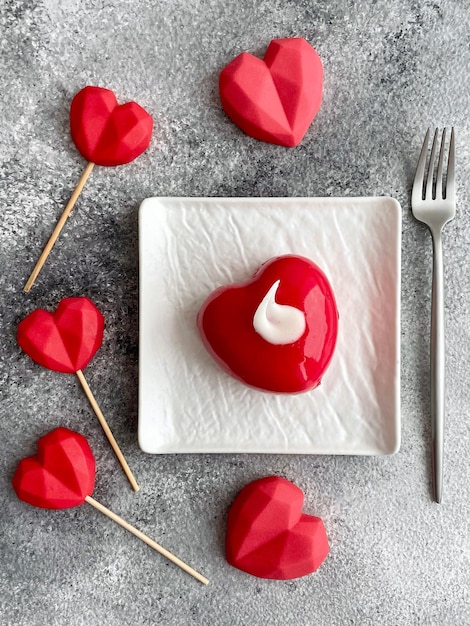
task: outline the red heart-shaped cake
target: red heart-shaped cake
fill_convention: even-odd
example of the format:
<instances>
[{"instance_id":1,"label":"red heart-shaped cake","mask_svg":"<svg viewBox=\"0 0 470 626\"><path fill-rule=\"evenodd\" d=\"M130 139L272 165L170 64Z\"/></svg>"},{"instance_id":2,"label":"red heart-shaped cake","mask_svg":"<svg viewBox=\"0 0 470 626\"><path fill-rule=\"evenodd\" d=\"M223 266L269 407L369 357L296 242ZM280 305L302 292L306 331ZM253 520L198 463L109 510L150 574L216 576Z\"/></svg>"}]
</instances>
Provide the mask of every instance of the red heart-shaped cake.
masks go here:
<instances>
[{"instance_id":1,"label":"red heart-shaped cake","mask_svg":"<svg viewBox=\"0 0 470 626\"><path fill-rule=\"evenodd\" d=\"M226 540L226 558L231 565L254 576L272 579L288 579L297 578L313 572L321 565L329 552L329 546L323 522L320 518L307 515L302 513L304 494L296 485L281 477L269 476L250 483L238 494L229 511L228 516Z\"/></svg>"},{"instance_id":2,"label":"red heart-shaped cake","mask_svg":"<svg viewBox=\"0 0 470 626\"><path fill-rule=\"evenodd\" d=\"M12 483L18 498L36 507L52 509L62 509L80 505L93 493L95 478L95 460L87 440L82 435L60 426L38 440L38 455L25 458L19 463L13 478Z\"/></svg>"},{"instance_id":3,"label":"red heart-shaped cake","mask_svg":"<svg viewBox=\"0 0 470 626\"><path fill-rule=\"evenodd\" d=\"M17 331L17 340L22 349L37 363L51 370L66 373L73 373L84 369L102 344L104 328L104 318L92 301L84 297L64 298L59 304L55 313L50 313L42 309L37 309L20 322Z\"/></svg>"},{"instance_id":4,"label":"red heart-shaped cake","mask_svg":"<svg viewBox=\"0 0 470 626\"><path fill-rule=\"evenodd\" d=\"M248 282L218 288L209 296L200 309L197 319L198 328L205 347L218 364L231 375L248 385L266 391L289 393L308 391L318 385L333 355L338 331L338 315L333 291L325 275L320 268L307 258L294 255L285 255L268 260Z\"/></svg>"},{"instance_id":5,"label":"red heart-shaped cake","mask_svg":"<svg viewBox=\"0 0 470 626\"><path fill-rule=\"evenodd\" d=\"M87 161L104 166L115 166L130 162L148 148L152 134L153 124L152 117L139 105L135 102L129 102L119 106L115 96L111 90L93 86L87 86L75 95L72 101L70 111L70 126L72 138L78 150Z\"/></svg>"},{"instance_id":6,"label":"red heart-shaped cake","mask_svg":"<svg viewBox=\"0 0 470 626\"><path fill-rule=\"evenodd\" d=\"M263 60L243 51L222 70L219 79L219 88L222 107L230 118L249 136L271 143L292 147L300 143L320 107L322 98L323 69L320 57L304 38L285 38L271 41Z\"/></svg>"}]
</instances>

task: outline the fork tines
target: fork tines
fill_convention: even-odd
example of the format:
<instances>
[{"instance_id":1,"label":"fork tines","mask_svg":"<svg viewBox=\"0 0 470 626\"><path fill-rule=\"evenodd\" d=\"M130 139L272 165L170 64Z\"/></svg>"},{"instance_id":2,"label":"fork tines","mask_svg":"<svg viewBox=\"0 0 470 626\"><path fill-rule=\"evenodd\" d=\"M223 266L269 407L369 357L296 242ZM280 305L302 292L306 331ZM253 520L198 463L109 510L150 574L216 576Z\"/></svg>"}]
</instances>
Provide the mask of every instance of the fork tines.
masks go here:
<instances>
[{"instance_id":1,"label":"fork tines","mask_svg":"<svg viewBox=\"0 0 470 626\"><path fill-rule=\"evenodd\" d=\"M418 163L412 194L412 202L416 202L425 198L432 199L453 199L455 195L455 146L454 127L451 128L447 162L447 169L444 176L444 163L446 151L446 128L443 129L440 144L439 155L437 163L437 170L435 164L439 141L439 131L437 127L435 130L429 158L429 163L427 157L429 140L431 129L427 131ZM424 175L427 171L427 177Z\"/></svg>"}]
</instances>

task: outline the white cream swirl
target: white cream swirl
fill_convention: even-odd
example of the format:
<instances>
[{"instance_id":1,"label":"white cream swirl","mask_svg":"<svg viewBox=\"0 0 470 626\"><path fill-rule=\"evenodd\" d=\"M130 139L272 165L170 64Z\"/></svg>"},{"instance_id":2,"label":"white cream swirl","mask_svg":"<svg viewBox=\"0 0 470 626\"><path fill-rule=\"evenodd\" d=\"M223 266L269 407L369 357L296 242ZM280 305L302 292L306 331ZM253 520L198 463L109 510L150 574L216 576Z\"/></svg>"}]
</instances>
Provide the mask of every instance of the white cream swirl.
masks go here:
<instances>
[{"instance_id":1,"label":"white cream swirl","mask_svg":"<svg viewBox=\"0 0 470 626\"><path fill-rule=\"evenodd\" d=\"M280 304L276 302L275 297L281 280L277 280L269 290L259 305L253 317L253 325L256 332L260 335L268 342L275 345L284 345L293 343L299 339L305 333L306 323L304 312L292 306Z\"/></svg>"}]
</instances>

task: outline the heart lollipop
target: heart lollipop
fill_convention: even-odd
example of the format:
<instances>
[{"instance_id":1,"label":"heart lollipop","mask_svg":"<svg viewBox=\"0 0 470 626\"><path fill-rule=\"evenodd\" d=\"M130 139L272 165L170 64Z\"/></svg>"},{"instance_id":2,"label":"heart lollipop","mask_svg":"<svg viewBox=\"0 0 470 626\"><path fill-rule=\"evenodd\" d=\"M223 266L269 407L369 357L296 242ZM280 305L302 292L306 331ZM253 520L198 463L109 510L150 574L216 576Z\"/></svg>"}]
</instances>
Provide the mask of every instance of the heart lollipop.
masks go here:
<instances>
[{"instance_id":1,"label":"heart lollipop","mask_svg":"<svg viewBox=\"0 0 470 626\"><path fill-rule=\"evenodd\" d=\"M328 554L329 546L323 522L320 518L301 513L305 495L297 486L285 479L277 476L270 476L255 481L243 488L237 496L228 513L226 541L226 558L231 565L254 576L272 579L292 579L307 575L318 569Z\"/></svg>"},{"instance_id":2,"label":"heart lollipop","mask_svg":"<svg viewBox=\"0 0 470 626\"><path fill-rule=\"evenodd\" d=\"M70 128L72 138L78 150L88 163L75 189L24 288L24 292L29 292L39 274L95 164L106 166L115 166L125 164L133 160L148 148L153 130L153 121L151 116L134 101L119 106L112 90L94 86L87 86L75 95L72 101L70 111Z\"/></svg>"},{"instance_id":3,"label":"heart lollipop","mask_svg":"<svg viewBox=\"0 0 470 626\"><path fill-rule=\"evenodd\" d=\"M38 454L21 460L12 479L13 487L19 499L36 507L48 509L63 509L78 506L87 502L160 553L204 584L209 583L206 578L123 519L95 500L92 496L95 480L95 460L91 449L85 437L64 427L59 427L39 439L38 444Z\"/></svg>"},{"instance_id":4,"label":"heart lollipop","mask_svg":"<svg viewBox=\"0 0 470 626\"><path fill-rule=\"evenodd\" d=\"M248 135L259 140L289 147L294 147L300 143L320 107L322 98L323 69L321 60L317 53L304 38L285 38L271 41L263 60L244 52L231 61L222 71L219 78L219 88L222 107L230 118Z\"/></svg>"},{"instance_id":5,"label":"heart lollipop","mask_svg":"<svg viewBox=\"0 0 470 626\"><path fill-rule=\"evenodd\" d=\"M139 487L90 389L82 371L88 364L101 345L103 340L104 322L103 316L90 299L83 297L65 298L59 304L54 314L38 308L21 321L17 330L17 340L21 348L37 363L48 369L59 372L76 374L125 473L134 490L138 491Z\"/></svg>"}]
</instances>

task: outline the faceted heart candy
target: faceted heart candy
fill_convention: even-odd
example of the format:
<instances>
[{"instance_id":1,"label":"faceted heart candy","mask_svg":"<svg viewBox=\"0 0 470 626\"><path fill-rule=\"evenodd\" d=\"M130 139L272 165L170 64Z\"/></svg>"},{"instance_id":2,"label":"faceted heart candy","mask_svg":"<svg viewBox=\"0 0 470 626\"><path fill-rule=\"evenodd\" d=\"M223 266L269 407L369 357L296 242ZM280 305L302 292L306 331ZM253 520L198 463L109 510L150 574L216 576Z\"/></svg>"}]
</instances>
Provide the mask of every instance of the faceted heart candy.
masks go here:
<instances>
[{"instance_id":1,"label":"faceted heart candy","mask_svg":"<svg viewBox=\"0 0 470 626\"><path fill-rule=\"evenodd\" d=\"M226 537L226 558L231 565L254 576L272 579L292 579L307 575L318 569L330 551L324 524L320 518L307 515L302 513L304 494L297 486L285 479L277 476L269 476L253 482L241 490L229 510Z\"/></svg>"},{"instance_id":2,"label":"faceted heart candy","mask_svg":"<svg viewBox=\"0 0 470 626\"><path fill-rule=\"evenodd\" d=\"M83 504L87 496L92 496L95 480L95 459L87 441L82 435L60 426L38 440L38 455L25 458L20 462L13 478L13 486L18 497L22 500L36 507L52 509L59 509L73 507Z\"/></svg>"},{"instance_id":3,"label":"faceted heart candy","mask_svg":"<svg viewBox=\"0 0 470 626\"><path fill-rule=\"evenodd\" d=\"M76 374L115 453L134 490L138 491L139 487L86 381L82 371L88 364L102 344L104 328L104 318L92 301L84 297L64 298L59 304L55 312L51 313L42 309L37 309L21 321L17 330L17 340L22 349L37 363L49 369L59 372Z\"/></svg>"},{"instance_id":4,"label":"faceted heart candy","mask_svg":"<svg viewBox=\"0 0 470 626\"><path fill-rule=\"evenodd\" d=\"M78 150L87 161L104 166L116 166L130 162L148 148L152 134L153 124L152 117L139 105L135 102L129 102L119 106L112 90L94 86L87 86L74 96L70 110L70 126L72 138Z\"/></svg>"},{"instance_id":5,"label":"faceted heart candy","mask_svg":"<svg viewBox=\"0 0 470 626\"><path fill-rule=\"evenodd\" d=\"M301 38L286 38L271 41L263 60L244 52L231 61L222 71L219 78L219 88L222 107L230 118L248 135L260 140L289 147L299 145L320 107L322 98L323 69L320 57L307 41Z\"/></svg>"},{"instance_id":6,"label":"faceted heart candy","mask_svg":"<svg viewBox=\"0 0 470 626\"><path fill-rule=\"evenodd\" d=\"M64 427L59 427L39 439L37 455L22 459L18 465L12 480L13 487L19 499L36 507L48 509L63 509L78 506L86 502L133 534L204 584L208 584L208 579L123 519L97 501L92 497L95 481L95 460L91 449L85 437Z\"/></svg>"},{"instance_id":7,"label":"faceted heart candy","mask_svg":"<svg viewBox=\"0 0 470 626\"><path fill-rule=\"evenodd\" d=\"M225 371L244 383L260 390L285 393L295 393L311 390L318 385L333 355L338 331L338 314L332 287L320 268L307 258L294 255L285 255L268 260L263 264L251 279L244 283L225 286L215 290L202 305L197 318L198 328L205 347L214 359Z\"/></svg>"},{"instance_id":8,"label":"faceted heart candy","mask_svg":"<svg viewBox=\"0 0 470 626\"><path fill-rule=\"evenodd\" d=\"M84 297L64 298L59 304L55 312L51 313L42 309L37 309L21 321L17 330L17 337L19 345L35 362L49 369L65 373L74 373L85 368L96 352L102 344L104 328L104 318L92 301Z\"/></svg>"},{"instance_id":9,"label":"faceted heart candy","mask_svg":"<svg viewBox=\"0 0 470 626\"><path fill-rule=\"evenodd\" d=\"M78 150L88 162L82 175L24 287L26 293L30 291L62 230L95 164L106 166L114 166L128 163L140 155L149 146L153 127L153 120L145 110L135 102L118 105L115 95L111 90L93 86L87 86L75 95L72 101L70 111L70 129L72 138Z\"/></svg>"}]
</instances>

